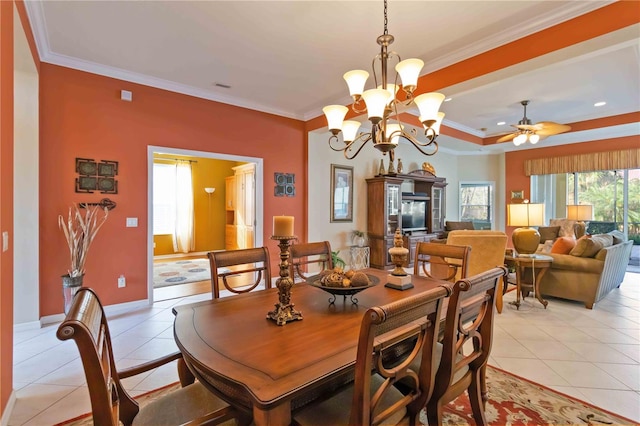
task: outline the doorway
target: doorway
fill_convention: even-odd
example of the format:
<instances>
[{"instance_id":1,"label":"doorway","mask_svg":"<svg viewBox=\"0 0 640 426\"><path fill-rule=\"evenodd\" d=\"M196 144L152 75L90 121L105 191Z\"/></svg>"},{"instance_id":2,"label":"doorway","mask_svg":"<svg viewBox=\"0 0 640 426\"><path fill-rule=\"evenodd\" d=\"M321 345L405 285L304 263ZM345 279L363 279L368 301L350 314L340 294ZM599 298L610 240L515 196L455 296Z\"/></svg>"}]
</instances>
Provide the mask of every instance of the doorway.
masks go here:
<instances>
[{"instance_id":1,"label":"doorway","mask_svg":"<svg viewBox=\"0 0 640 426\"><path fill-rule=\"evenodd\" d=\"M154 237L154 203L154 175L154 159L171 157L190 158L196 167L199 160L202 165L216 159L229 164L227 168L231 169L238 164L251 164L255 172L255 202L253 208L254 246L263 246L263 159L259 158L155 146L148 146L148 289L148 298L151 304L155 301L187 296L210 291L210 281L186 283L169 287L154 288L154 261L159 257L165 262L180 260L183 261L199 259L206 259L207 251L227 249L225 231L227 214L225 204L225 195L226 189L224 183L215 185L219 190L212 189L211 181L204 179L196 180L198 176L194 174L194 198L206 198L206 205L199 226L197 220L195 225L200 231L196 236L197 243L195 249L185 253L173 253L173 250L164 250L167 255L157 257L153 245L164 244L162 238ZM216 220L215 233L207 233L211 226L211 220ZM214 202L213 211L211 207L211 196L218 198L219 203Z\"/></svg>"}]
</instances>

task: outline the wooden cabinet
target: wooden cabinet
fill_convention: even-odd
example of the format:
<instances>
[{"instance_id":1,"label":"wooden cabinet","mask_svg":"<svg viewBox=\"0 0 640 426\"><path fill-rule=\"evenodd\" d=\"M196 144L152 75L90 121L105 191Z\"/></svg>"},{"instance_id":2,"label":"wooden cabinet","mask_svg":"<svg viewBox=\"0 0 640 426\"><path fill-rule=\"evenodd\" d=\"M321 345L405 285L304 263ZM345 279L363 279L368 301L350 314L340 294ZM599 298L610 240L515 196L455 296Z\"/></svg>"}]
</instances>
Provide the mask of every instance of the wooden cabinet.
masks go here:
<instances>
[{"instance_id":1,"label":"wooden cabinet","mask_svg":"<svg viewBox=\"0 0 640 426\"><path fill-rule=\"evenodd\" d=\"M418 242L432 240L444 231L446 180L434 176L427 172L420 170L406 174L400 174L393 176L378 176L367 180L367 232L371 249L370 262L372 267L384 269L390 269L392 265L388 251L393 245L393 239L396 228L400 229L404 237L404 246L409 249L409 256L407 266L412 267L416 247Z\"/></svg>"},{"instance_id":2,"label":"wooden cabinet","mask_svg":"<svg viewBox=\"0 0 640 426\"><path fill-rule=\"evenodd\" d=\"M236 206L236 180L235 176L229 176L225 178L225 210L235 210Z\"/></svg>"},{"instance_id":3,"label":"wooden cabinet","mask_svg":"<svg viewBox=\"0 0 640 426\"><path fill-rule=\"evenodd\" d=\"M226 178L226 191L225 200L226 212L225 245L225 249L241 249L254 247L255 207L255 164L248 163L243 165L234 167L234 175Z\"/></svg>"}]
</instances>

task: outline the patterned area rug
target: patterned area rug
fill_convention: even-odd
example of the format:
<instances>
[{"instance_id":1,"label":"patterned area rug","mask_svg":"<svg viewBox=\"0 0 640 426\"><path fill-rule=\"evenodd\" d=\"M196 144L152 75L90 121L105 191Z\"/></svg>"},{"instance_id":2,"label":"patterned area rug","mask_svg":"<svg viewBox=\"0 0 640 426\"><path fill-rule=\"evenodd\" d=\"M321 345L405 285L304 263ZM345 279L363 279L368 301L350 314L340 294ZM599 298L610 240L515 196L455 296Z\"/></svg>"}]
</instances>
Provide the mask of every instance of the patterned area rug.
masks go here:
<instances>
[{"instance_id":1,"label":"patterned area rug","mask_svg":"<svg viewBox=\"0 0 640 426\"><path fill-rule=\"evenodd\" d=\"M163 287L194 282L209 280L211 279L210 268L208 259L191 259L172 262L153 263L153 276L154 288L158 288Z\"/></svg>"},{"instance_id":2,"label":"patterned area rug","mask_svg":"<svg viewBox=\"0 0 640 426\"><path fill-rule=\"evenodd\" d=\"M490 366L487 370L487 382L489 397L486 408L486 416L489 425L497 426L536 425L633 425L637 423L586 403ZM465 393L446 406L443 425L474 425L468 398ZM143 406L178 387L177 383L139 396L136 400ZM61 423L55 426L88 426L93 424L89 414ZM426 425L426 416L423 411L420 421Z\"/></svg>"}]
</instances>

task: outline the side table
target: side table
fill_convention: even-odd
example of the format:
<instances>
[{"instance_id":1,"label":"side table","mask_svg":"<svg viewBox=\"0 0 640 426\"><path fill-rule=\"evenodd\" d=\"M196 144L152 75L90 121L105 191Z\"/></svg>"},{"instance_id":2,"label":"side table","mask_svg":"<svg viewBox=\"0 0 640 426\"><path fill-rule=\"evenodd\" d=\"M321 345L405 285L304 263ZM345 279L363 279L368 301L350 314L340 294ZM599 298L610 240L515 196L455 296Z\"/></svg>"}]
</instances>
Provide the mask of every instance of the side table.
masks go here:
<instances>
[{"instance_id":1,"label":"side table","mask_svg":"<svg viewBox=\"0 0 640 426\"><path fill-rule=\"evenodd\" d=\"M350 246L350 269L355 270L364 269L369 267L370 247L366 246Z\"/></svg>"},{"instance_id":2,"label":"side table","mask_svg":"<svg viewBox=\"0 0 640 426\"><path fill-rule=\"evenodd\" d=\"M539 292L539 283L542 278L553 262L553 258L549 256L536 254L528 256L505 256L505 260L507 264L511 264L515 266L517 291L516 301L512 303L519 309L521 296L523 293L523 289L532 289L536 298L546 309L548 302L542 298Z\"/></svg>"}]
</instances>

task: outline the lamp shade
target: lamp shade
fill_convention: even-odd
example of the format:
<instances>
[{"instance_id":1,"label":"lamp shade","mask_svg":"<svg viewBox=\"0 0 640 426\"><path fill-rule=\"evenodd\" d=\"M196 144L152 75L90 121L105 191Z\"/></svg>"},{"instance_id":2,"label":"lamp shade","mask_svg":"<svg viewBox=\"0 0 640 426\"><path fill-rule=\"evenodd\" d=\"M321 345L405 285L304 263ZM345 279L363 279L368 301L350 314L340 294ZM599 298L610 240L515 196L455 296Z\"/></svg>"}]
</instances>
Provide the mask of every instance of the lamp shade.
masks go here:
<instances>
[{"instance_id":1,"label":"lamp shade","mask_svg":"<svg viewBox=\"0 0 640 426\"><path fill-rule=\"evenodd\" d=\"M398 91L400 86L391 83L387 83L385 91L386 89L390 94L389 101L386 103L389 104L395 99L397 91ZM382 89L382 85L380 85L376 88L381 89Z\"/></svg>"},{"instance_id":2,"label":"lamp shade","mask_svg":"<svg viewBox=\"0 0 640 426\"><path fill-rule=\"evenodd\" d=\"M357 134L358 130L361 125L360 121L350 120L345 120L342 125L343 139L346 142L350 142L354 140Z\"/></svg>"},{"instance_id":3,"label":"lamp shade","mask_svg":"<svg viewBox=\"0 0 640 426\"><path fill-rule=\"evenodd\" d=\"M323 108L323 111L327 119L329 129L333 131L341 131L343 121L348 111L348 108L342 105L330 105Z\"/></svg>"},{"instance_id":4,"label":"lamp shade","mask_svg":"<svg viewBox=\"0 0 640 426\"><path fill-rule=\"evenodd\" d=\"M390 123L392 124L387 124L386 129L386 133L385 135L387 140L395 145L398 145L402 127L400 124L394 123Z\"/></svg>"},{"instance_id":5,"label":"lamp shade","mask_svg":"<svg viewBox=\"0 0 640 426\"><path fill-rule=\"evenodd\" d=\"M544 204L528 203L524 203L520 204L508 204L508 226L523 226L527 227L534 226L540 226L544 225Z\"/></svg>"},{"instance_id":6,"label":"lamp shade","mask_svg":"<svg viewBox=\"0 0 640 426\"><path fill-rule=\"evenodd\" d=\"M373 122L374 124L381 120L384 114L385 107L391 99L391 94L389 91L382 89L371 89L365 91L362 95L366 105L369 120Z\"/></svg>"},{"instance_id":7,"label":"lamp shade","mask_svg":"<svg viewBox=\"0 0 640 426\"><path fill-rule=\"evenodd\" d=\"M351 96L357 96L362 95L367 78L368 80L369 72L362 70L353 70L344 74L343 77L347 83L349 90Z\"/></svg>"},{"instance_id":8,"label":"lamp shade","mask_svg":"<svg viewBox=\"0 0 640 426\"><path fill-rule=\"evenodd\" d=\"M437 120L437 114L441 104L445 97L442 93L431 92L429 93L421 94L415 98L415 102L419 109L420 115L425 121L430 120Z\"/></svg>"},{"instance_id":9,"label":"lamp shade","mask_svg":"<svg viewBox=\"0 0 640 426\"><path fill-rule=\"evenodd\" d=\"M417 85L418 78L424 64L422 60L414 58L410 58L402 61L397 64L395 68L400 76L403 86L410 88L416 87Z\"/></svg>"},{"instance_id":10,"label":"lamp shade","mask_svg":"<svg viewBox=\"0 0 640 426\"><path fill-rule=\"evenodd\" d=\"M567 205L567 219L579 221L588 221L593 219L593 205L589 205L583 204L585 205Z\"/></svg>"}]
</instances>

